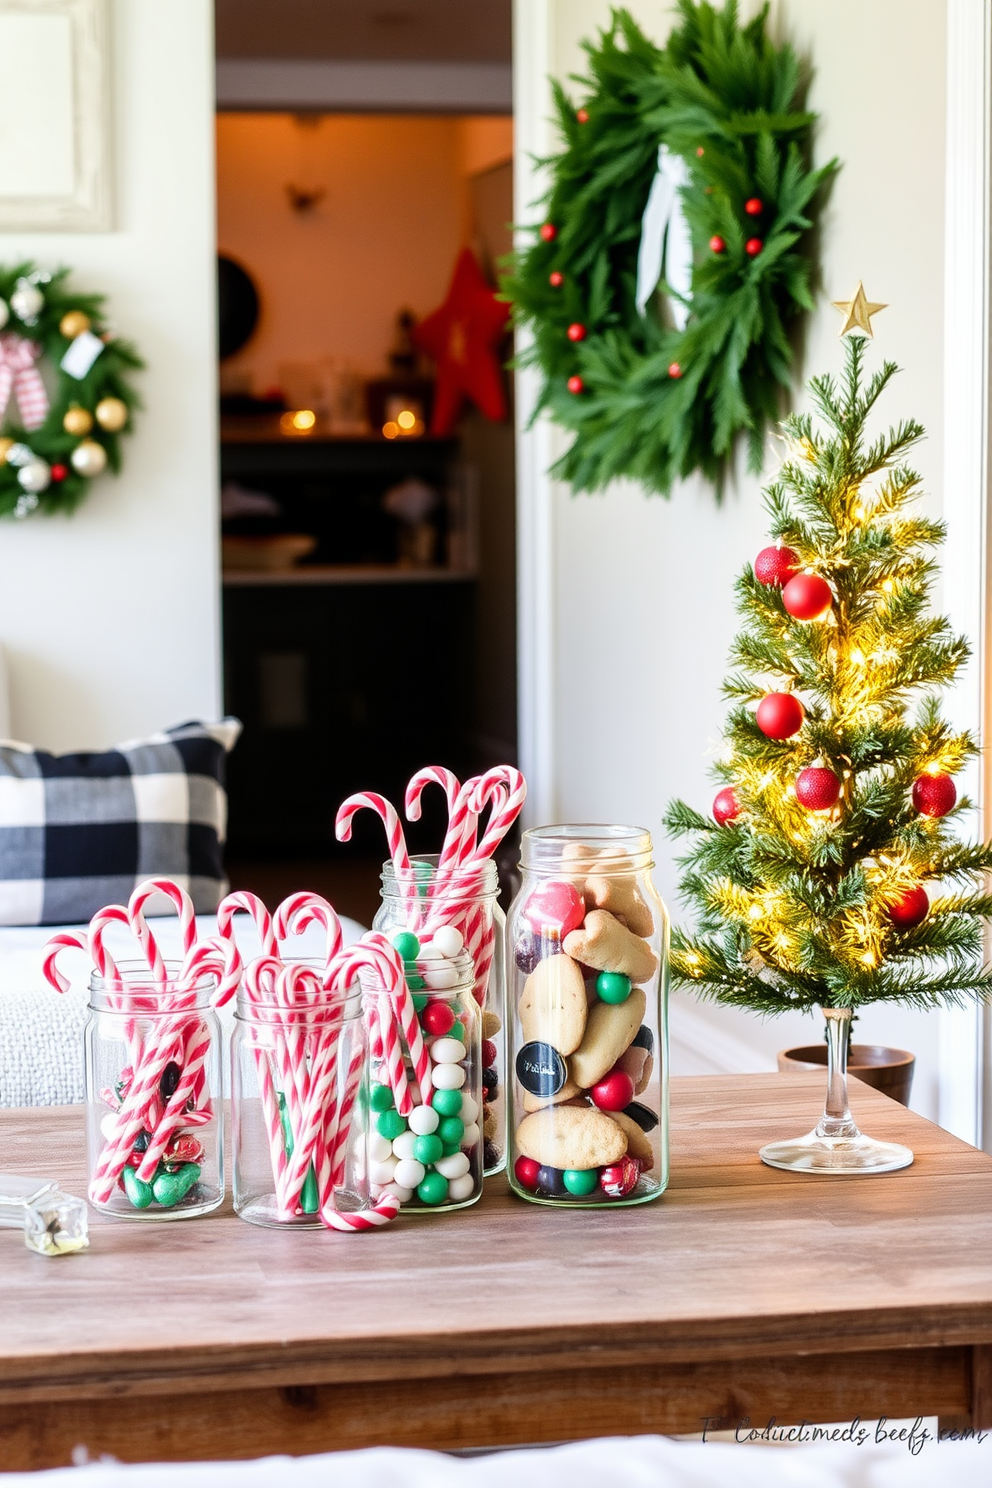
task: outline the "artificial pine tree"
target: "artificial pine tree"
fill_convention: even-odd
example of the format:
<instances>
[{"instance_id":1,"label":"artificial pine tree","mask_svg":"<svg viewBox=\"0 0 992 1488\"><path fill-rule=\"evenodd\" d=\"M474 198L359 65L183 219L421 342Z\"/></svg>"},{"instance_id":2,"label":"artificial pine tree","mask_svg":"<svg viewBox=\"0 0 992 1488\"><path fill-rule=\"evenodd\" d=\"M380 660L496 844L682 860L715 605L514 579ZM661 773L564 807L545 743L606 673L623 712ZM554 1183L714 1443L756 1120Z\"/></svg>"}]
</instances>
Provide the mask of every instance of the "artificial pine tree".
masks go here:
<instances>
[{"instance_id":1,"label":"artificial pine tree","mask_svg":"<svg viewBox=\"0 0 992 1488\"><path fill-rule=\"evenodd\" d=\"M676 800L665 818L670 833L693 837L692 849L680 861L682 894L697 914L697 928L673 935L672 967L679 980L706 997L763 1013L821 1008L826 1012L830 1073L825 1118L809 1137L763 1149L762 1156L777 1167L888 1169L913 1160L909 1150L863 1138L847 1111L845 1069L851 1011L880 999L927 1007L992 995L992 970L982 964L983 920L992 910L982 877L992 865L992 845L965 845L953 825L971 803L958 797L953 778L978 751L976 739L943 720L935 690L948 686L968 657L968 645L929 606L936 549L946 532L915 508L921 480L903 461L925 430L911 420L870 441L865 425L897 368L890 363L865 381L866 336L847 339L844 378L814 378L809 389L822 425L807 415L792 415L783 426L789 456L764 495L777 545L764 550L736 583L742 627L733 645L725 691L733 704L716 773L721 785L710 820Z\"/></svg>"}]
</instances>

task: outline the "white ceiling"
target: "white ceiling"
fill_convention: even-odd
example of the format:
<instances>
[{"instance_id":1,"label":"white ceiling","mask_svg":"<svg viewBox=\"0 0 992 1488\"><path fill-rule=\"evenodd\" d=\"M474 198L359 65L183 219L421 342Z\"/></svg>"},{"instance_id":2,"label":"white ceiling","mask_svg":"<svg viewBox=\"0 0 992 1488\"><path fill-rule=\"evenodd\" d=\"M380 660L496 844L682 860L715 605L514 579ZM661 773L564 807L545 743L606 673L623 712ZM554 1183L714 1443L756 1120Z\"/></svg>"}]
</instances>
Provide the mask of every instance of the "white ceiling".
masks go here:
<instances>
[{"instance_id":1,"label":"white ceiling","mask_svg":"<svg viewBox=\"0 0 992 1488\"><path fill-rule=\"evenodd\" d=\"M218 58L432 61L509 63L511 56L511 0L216 0L216 33Z\"/></svg>"}]
</instances>

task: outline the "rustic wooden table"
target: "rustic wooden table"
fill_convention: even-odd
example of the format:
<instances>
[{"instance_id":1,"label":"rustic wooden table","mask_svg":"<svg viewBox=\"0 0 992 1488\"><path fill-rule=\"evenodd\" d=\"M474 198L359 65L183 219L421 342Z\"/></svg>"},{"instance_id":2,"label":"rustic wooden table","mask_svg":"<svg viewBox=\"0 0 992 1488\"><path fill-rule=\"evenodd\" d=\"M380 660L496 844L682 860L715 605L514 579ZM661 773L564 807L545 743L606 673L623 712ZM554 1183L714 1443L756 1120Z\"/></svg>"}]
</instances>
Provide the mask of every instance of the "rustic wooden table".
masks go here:
<instances>
[{"instance_id":1,"label":"rustic wooden table","mask_svg":"<svg viewBox=\"0 0 992 1488\"><path fill-rule=\"evenodd\" d=\"M761 1143L808 1129L822 1104L822 1074L676 1079L672 1091L672 1182L661 1201L625 1212L555 1211L521 1203L497 1180L474 1209L446 1217L406 1219L371 1235L272 1232L245 1225L227 1207L199 1222L153 1225L94 1220L87 1254L49 1260L28 1253L17 1231L0 1231L0 1468L31 1469L67 1463L76 1444L126 1460L240 1457L389 1443L449 1448L572 1439L615 1433L699 1431L705 1418L828 1421L930 1415L992 1426L992 1159L863 1086L853 1085L853 1109L871 1135L910 1143L917 1162L903 1173L863 1178L804 1177L764 1168L756 1156ZM70 1191L83 1191L81 1111L71 1108L0 1111L0 1169L55 1175Z\"/></svg>"}]
</instances>

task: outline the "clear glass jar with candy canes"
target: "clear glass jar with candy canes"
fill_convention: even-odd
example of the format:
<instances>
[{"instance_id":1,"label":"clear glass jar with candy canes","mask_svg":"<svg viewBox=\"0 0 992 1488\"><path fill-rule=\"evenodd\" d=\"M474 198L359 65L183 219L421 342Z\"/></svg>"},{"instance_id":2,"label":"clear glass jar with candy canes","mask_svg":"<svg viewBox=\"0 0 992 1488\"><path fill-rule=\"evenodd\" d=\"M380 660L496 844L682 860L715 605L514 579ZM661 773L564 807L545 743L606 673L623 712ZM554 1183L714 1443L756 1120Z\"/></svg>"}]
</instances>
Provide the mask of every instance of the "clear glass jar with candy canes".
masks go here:
<instances>
[{"instance_id":1,"label":"clear glass jar with candy canes","mask_svg":"<svg viewBox=\"0 0 992 1488\"><path fill-rule=\"evenodd\" d=\"M165 979L156 979L148 965L122 961L114 966L115 976L91 976L88 1016L84 1032L89 1202L98 1210L116 1217L143 1220L176 1220L196 1217L214 1210L224 1199L222 1036L219 1021L210 1003L219 981L211 971L181 977L178 965L165 964Z\"/></svg>"},{"instance_id":2,"label":"clear glass jar with candy canes","mask_svg":"<svg viewBox=\"0 0 992 1488\"><path fill-rule=\"evenodd\" d=\"M373 1018L371 1040L369 1174L373 1199L387 1192L399 1199L403 1212L415 1210L440 1211L469 1206L481 1196L483 1175L482 1094L482 1012L474 995L475 971L471 958L462 950L422 959L413 956L412 931L394 931L389 939L404 958L407 985L412 995L418 1028L394 1033L390 1048L387 1030Z\"/></svg>"},{"instance_id":3,"label":"clear glass jar with candy canes","mask_svg":"<svg viewBox=\"0 0 992 1488\"><path fill-rule=\"evenodd\" d=\"M650 833L633 827L565 824L526 831L521 844L522 885L508 916L509 1064L512 1086L508 1160L512 1188L527 1200L552 1205L594 1207L637 1204L659 1197L668 1182L668 1100L667 1043L668 915L649 878L653 865Z\"/></svg>"},{"instance_id":4,"label":"clear glass jar with candy canes","mask_svg":"<svg viewBox=\"0 0 992 1488\"><path fill-rule=\"evenodd\" d=\"M417 999L442 988L452 973L446 959L464 950L474 965L472 994L481 1011L479 1023L481 1037L482 1097L481 1121L485 1175L497 1174L505 1164L505 982L504 959L505 916L498 902L499 882L493 859L451 869L439 877L437 854L420 854L413 858L409 872L400 872L391 861L383 864L381 901L373 926L387 935L408 964L420 959L425 963L419 972L425 983Z\"/></svg>"},{"instance_id":5,"label":"clear glass jar with candy canes","mask_svg":"<svg viewBox=\"0 0 992 1488\"><path fill-rule=\"evenodd\" d=\"M368 1063L362 991L355 968L344 968L343 975L327 986L320 962L284 964L274 957L262 957L249 967L238 995L232 1044L232 1109L235 1209L242 1219L265 1227L321 1227L321 1210L356 1216L369 1208L367 1147Z\"/></svg>"}]
</instances>

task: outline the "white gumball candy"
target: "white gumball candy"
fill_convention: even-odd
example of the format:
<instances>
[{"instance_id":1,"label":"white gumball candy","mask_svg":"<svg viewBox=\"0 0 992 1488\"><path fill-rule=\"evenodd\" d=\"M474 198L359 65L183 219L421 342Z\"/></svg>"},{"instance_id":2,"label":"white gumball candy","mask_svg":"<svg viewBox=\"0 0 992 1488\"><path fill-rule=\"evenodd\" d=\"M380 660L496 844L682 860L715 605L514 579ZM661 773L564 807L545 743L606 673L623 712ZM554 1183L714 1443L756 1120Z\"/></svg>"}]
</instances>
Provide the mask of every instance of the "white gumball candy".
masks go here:
<instances>
[{"instance_id":1,"label":"white gumball candy","mask_svg":"<svg viewBox=\"0 0 992 1488\"><path fill-rule=\"evenodd\" d=\"M457 956L462 950L464 942L461 932L455 926L447 925L439 928L434 934L433 943L444 957L449 958Z\"/></svg>"},{"instance_id":2,"label":"white gumball candy","mask_svg":"<svg viewBox=\"0 0 992 1488\"><path fill-rule=\"evenodd\" d=\"M457 968L451 965L446 961L440 961L423 968L423 976L427 989L434 991L440 991L449 990L457 985L459 981L459 973Z\"/></svg>"},{"instance_id":3,"label":"white gumball candy","mask_svg":"<svg viewBox=\"0 0 992 1488\"><path fill-rule=\"evenodd\" d=\"M475 1180L469 1172L459 1177L454 1179L449 1182L448 1196L451 1201L459 1202L468 1198L473 1194L475 1187Z\"/></svg>"},{"instance_id":4,"label":"white gumball candy","mask_svg":"<svg viewBox=\"0 0 992 1488\"><path fill-rule=\"evenodd\" d=\"M443 1090L449 1090L460 1089L466 1080L466 1072L459 1064L441 1064L433 1065L431 1072L431 1082L436 1089Z\"/></svg>"},{"instance_id":5,"label":"white gumball candy","mask_svg":"<svg viewBox=\"0 0 992 1488\"><path fill-rule=\"evenodd\" d=\"M408 1119L409 1130L416 1135L430 1135L434 1133L439 1125L440 1115L431 1105L415 1106Z\"/></svg>"},{"instance_id":6,"label":"white gumball candy","mask_svg":"<svg viewBox=\"0 0 992 1488\"><path fill-rule=\"evenodd\" d=\"M395 1182L392 1182L383 1188L381 1192L395 1196L401 1204L409 1201L413 1196L413 1190Z\"/></svg>"},{"instance_id":7,"label":"white gumball candy","mask_svg":"<svg viewBox=\"0 0 992 1488\"><path fill-rule=\"evenodd\" d=\"M392 1155L392 1145L389 1139L374 1130L368 1137L368 1154L370 1162L381 1162Z\"/></svg>"},{"instance_id":8,"label":"white gumball candy","mask_svg":"<svg viewBox=\"0 0 992 1488\"><path fill-rule=\"evenodd\" d=\"M448 1179L457 1179L468 1173L470 1168L470 1158L463 1152L458 1152L438 1159L435 1165L438 1172Z\"/></svg>"},{"instance_id":9,"label":"white gumball candy","mask_svg":"<svg viewBox=\"0 0 992 1488\"><path fill-rule=\"evenodd\" d=\"M397 1158L390 1156L383 1160L370 1163L369 1174L370 1183L383 1186L392 1182L397 1166Z\"/></svg>"},{"instance_id":10,"label":"white gumball candy","mask_svg":"<svg viewBox=\"0 0 992 1488\"><path fill-rule=\"evenodd\" d=\"M395 1157L401 1160L413 1158L413 1149L418 1135L409 1129L396 1137L392 1144L392 1152Z\"/></svg>"},{"instance_id":11,"label":"white gumball candy","mask_svg":"<svg viewBox=\"0 0 992 1488\"><path fill-rule=\"evenodd\" d=\"M100 1131L104 1138L109 1142L113 1140L116 1134L117 1122L116 1114L112 1112L108 1112L101 1120L100 1125Z\"/></svg>"},{"instance_id":12,"label":"white gumball candy","mask_svg":"<svg viewBox=\"0 0 992 1488\"><path fill-rule=\"evenodd\" d=\"M409 1158L398 1163L393 1176L394 1182L412 1191L422 1182L426 1172L425 1166L415 1159Z\"/></svg>"},{"instance_id":13,"label":"white gumball candy","mask_svg":"<svg viewBox=\"0 0 992 1488\"><path fill-rule=\"evenodd\" d=\"M474 1121L466 1125L462 1141L462 1147L467 1148L473 1147L480 1141L480 1128Z\"/></svg>"},{"instance_id":14,"label":"white gumball candy","mask_svg":"<svg viewBox=\"0 0 992 1488\"><path fill-rule=\"evenodd\" d=\"M444 959L444 953L439 949L434 941L430 941L421 945L418 961L435 961Z\"/></svg>"},{"instance_id":15,"label":"white gumball candy","mask_svg":"<svg viewBox=\"0 0 992 1488\"><path fill-rule=\"evenodd\" d=\"M462 1106L459 1114L461 1118L465 1123L467 1127L476 1121L479 1114L479 1106L472 1096L466 1093L462 1099Z\"/></svg>"},{"instance_id":16,"label":"white gumball candy","mask_svg":"<svg viewBox=\"0 0 992 1488\"><path fill-rule=\"evenodd\" d=\"M464 1043L453 1037L444 1036L433 1041L430 1047L430 1055L436 1064L453 1064L458 1063L465 1059L467 1051Z\"/></svg>"}]
</instances>

